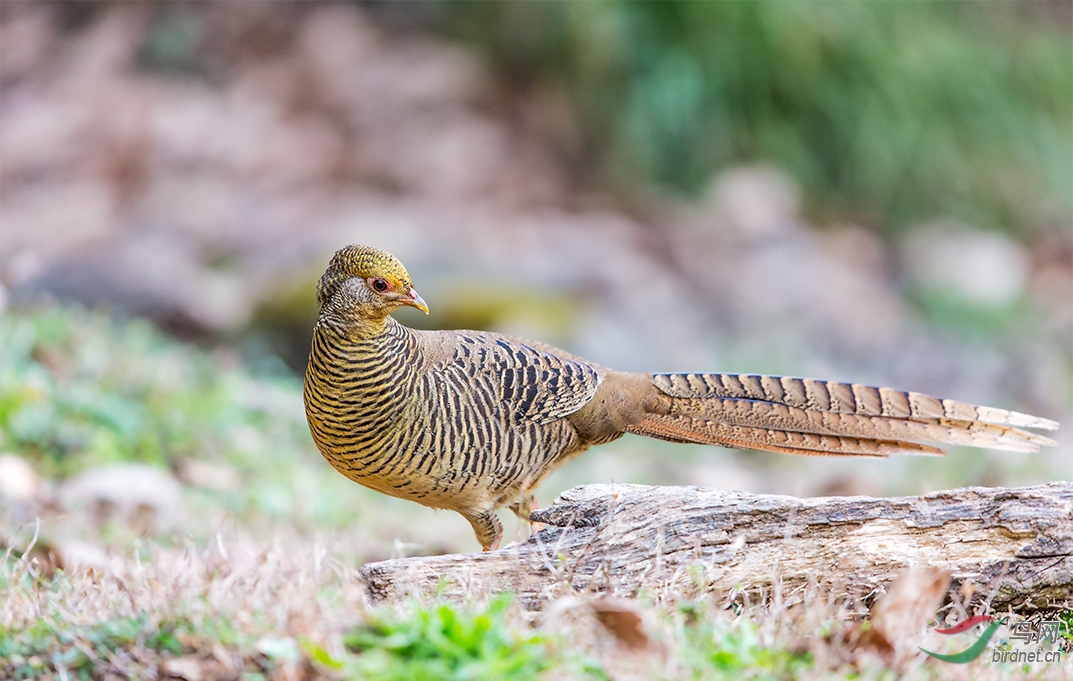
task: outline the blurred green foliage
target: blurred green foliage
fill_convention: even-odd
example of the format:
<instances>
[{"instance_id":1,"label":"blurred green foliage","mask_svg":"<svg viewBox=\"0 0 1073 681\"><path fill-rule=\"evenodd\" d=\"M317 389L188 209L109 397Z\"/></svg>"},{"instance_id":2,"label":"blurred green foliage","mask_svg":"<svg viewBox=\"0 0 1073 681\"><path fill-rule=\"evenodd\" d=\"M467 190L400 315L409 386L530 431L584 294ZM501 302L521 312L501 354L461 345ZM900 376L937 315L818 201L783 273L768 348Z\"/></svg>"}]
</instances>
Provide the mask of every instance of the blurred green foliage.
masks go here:
<instances>
[{"instance_id":1,"label":"blurred green foliage","mask_svg":"<svg viewBox=\"0 0 1073 681\"><path fill-rule=\"evenodd\" d=\"M161 7L139 52L139 64L146 69L162 73L185 74L199 74L205 71L203 60L205 30L203 16L185 4L170 3Z\"/></svg>"},{"instance_id":2,"label":"blurred green foliage","mask_svg":"<svg viewBox=\"0 0 1073 681\"><path fill-rule=\"evenodd\" d=\"M265 442L275 443L272 451L294 452L309 448L308 435L301 417L300 388L293 377L252 376L235 361L172 341L146 321L119 319L73 307L8 312L0 320L0 436L3 448L16 451L33 461L36 469L47 477L66 477L91 466L129 459L172 466L182 457L215 458L254 468L267 457Z\"/></svg>"},{"instance_id":3,"label":"blurred green foliage","mask_svg":"<svg viewBox=\"0 0 1073 681\"><path fill-rule=\"evenodd\" d=\"M87 626L80 626L64 623L61 627L43 619L28 628L19 630L6 630L0 627L0 672L11 673L13 679L51 678L50 673L62 669L80 679L96 678L91 675L102 659L107 659L117 651L145 648L173 655L183 652L183 648L176 636L176 627L168 623L151 622L146 614L135 617L126 617L110 620Z\"/></svg>"},{"instance_id":4,"label":"blurred green foliage","mask_svg":"<svg viewBox=\"0 0 1073 681\"><path fill-rule=\"evenodd\" d=\"M806 651L763 645L757 623L747 617L738 618L729 628L726 622L708 612L704 602L680 602L675 618L680 628L676 637L681 641L682 665L692 673L694 678L730 679L771 679L796 678L805 674L814 664L812 655Z\"/></svg>"},{"instance_id":5,"label":"blurred green foliage","mask_svg":"<svg viewBox=\"0 0 1073 681\"><path fill-rule=\"evenodd\" d=\"M544 84L565 87L577 109L593 174L625 188L653 180L686 193L700 192L714 173L729 163L761 161L779 166L804 185L814 213L850 218L889 232L923 220L952 216L975 225L1021 233L1068 225L1073 217L1069 191L1073 183L1073 68L1067 6L1061 3L967 2L730 2L443 3L431 21L425 8L421 19L480 46L492 68L521 87Z\"/></svg>"}]
</instances>

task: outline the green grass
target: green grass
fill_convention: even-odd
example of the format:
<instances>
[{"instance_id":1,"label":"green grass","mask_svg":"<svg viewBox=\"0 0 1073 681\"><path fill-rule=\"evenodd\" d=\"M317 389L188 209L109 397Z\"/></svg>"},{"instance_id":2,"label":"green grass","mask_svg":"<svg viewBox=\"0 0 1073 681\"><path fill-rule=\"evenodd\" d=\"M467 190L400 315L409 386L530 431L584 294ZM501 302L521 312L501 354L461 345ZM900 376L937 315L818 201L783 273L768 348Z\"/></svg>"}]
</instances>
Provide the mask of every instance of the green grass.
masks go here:
<instances>
[{"instance_id":1,"label":"green grass","mask_svg":"<svg viewBox=\"0 0 1073 681\"><path fill-rule=\"evenodd\" d=\"M758 679L793 678L813 668L814 662L808 650L777 647L765 647L761 644L757 624L746 618L735 627L729 629L714 622L712 618L696 618L691 624L683 626L684 650L683 661L695 678Z\"/></svg>"},{"instance_id":2,"label":"green grass","mask_svg":"<svg viewBox=\"0 0 1073 681\"><path fill-rule=\"evenodd\" d=\"M419 678L433 681L515 679L522 681L539 679L542 672L561 663L552 656L541 636L512 628L505 620L505 614L512 600L509 594L500 594L484 609L467 612L446 603L432 608L414 605L402 616L387 617L379 615L347 634L343 639L349 654L341 660L332 660L322 649L314 649L315 658L337 669L346 669L349 676L377 681L401 681Z\"/></svg>"}]
</instances>

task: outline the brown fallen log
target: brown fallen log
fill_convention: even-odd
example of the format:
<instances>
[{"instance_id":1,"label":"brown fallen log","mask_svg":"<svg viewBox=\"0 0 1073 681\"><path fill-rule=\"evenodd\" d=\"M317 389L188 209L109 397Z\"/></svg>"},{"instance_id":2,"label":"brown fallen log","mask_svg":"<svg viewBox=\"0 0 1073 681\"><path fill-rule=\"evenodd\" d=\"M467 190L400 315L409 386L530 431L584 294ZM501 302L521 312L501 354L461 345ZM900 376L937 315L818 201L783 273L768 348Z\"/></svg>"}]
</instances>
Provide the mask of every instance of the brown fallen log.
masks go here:
<instances>
[{"instance_id":1,"label":"brown fallen log","mask_svg":"<svg viewBox=\"0 0 1073 681\"><path fill-rule=\"evenodd\" d=\"M953 575L952 587L965 602L991 598L993 607L1023 612L1073 606L1073 483L1058 482L1022 488L963 488L901 498L833 497L806 499L692 487L655 487L635 485L587 485L568 490L551 507L534 513L533 519L548 526L527 540L495 552L410 558L367 564L359 570L373 602L434 594L461 599L504 590L513 590L527 607L538 608L549 599L569 593L668 594L691 596L710 591L771 596L777 590L782 599L800 598L809 585L826 586L860 598L883 589L902 567L941 567Z\"/></svg>"}]
</instances>

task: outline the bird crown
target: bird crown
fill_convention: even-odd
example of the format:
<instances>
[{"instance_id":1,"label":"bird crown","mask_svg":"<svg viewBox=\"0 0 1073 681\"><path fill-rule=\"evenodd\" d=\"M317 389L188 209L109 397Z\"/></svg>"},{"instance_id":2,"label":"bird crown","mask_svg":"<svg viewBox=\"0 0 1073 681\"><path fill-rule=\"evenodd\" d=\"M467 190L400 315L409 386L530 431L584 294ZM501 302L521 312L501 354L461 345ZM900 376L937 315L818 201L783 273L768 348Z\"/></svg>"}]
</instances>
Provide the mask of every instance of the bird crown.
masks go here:
<instances>
[{"instance_id":1,"label":"bird crown","mask_svg":"<svg viewBox=\"0 0 1073 681\"><path fill-rule=\"evenodd\" d=\"M335 253L325 273L321 278L317 290L318 302L322 305L331 299L338 287L348 278L357 277L366 279L375 277L385 279L398 289L404 291L412 287L410 275L399 260L385 251L367 246L355 245L348 245Z\"/></svg>"}]
</instances>

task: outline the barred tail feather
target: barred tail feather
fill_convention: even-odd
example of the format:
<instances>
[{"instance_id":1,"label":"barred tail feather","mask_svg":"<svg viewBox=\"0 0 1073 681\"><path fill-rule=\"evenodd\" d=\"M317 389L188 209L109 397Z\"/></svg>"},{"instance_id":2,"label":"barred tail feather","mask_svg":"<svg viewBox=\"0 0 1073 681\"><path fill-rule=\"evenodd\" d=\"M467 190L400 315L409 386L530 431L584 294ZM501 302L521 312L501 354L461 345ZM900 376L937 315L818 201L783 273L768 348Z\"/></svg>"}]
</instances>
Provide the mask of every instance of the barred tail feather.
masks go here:
<instances>
[{"instance_id":1,"label":"barred tail feather","mask_svg":"<svg viewBox=\"0 0 1073 681\"><path fill-rule=\"evenodd\" d=\"M625 428L629 432L675 442L688 442L800 455L871 457L884 458L893 454L944 455L943 450L922 444L893 440L839 436L738 426L686 417L659 415L649 415L641 423Z\"/></svg>"},{"instance_id":2,"label":"barred tail feather","mask_svg":"<svg viewBox=\"0 0 1073 681\"><path fill-rule=\"evenodd\" d=\"M886 456L891 453L942 454L942 450L919 443L925 442L1030 452L1055 443L1052 439L1027 431L1024 427L1056 429L1056 422L1024 414L892 389L807 379L735 374L657 374L652 377L654 385L670 399L663 403L660 414L651 414L628 431L667 439L811 455Z\"/></svg>"}]
</instances>

